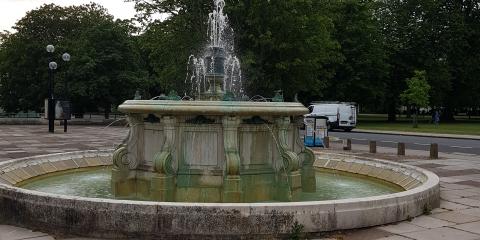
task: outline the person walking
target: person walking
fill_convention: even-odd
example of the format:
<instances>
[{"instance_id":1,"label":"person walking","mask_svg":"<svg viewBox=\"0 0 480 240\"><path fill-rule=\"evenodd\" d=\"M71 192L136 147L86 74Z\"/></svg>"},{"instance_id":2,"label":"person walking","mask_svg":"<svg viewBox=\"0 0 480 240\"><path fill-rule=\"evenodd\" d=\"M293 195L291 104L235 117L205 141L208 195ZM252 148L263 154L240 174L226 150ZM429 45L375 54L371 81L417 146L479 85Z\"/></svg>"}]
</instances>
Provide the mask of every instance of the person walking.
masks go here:
<instances>
[{"instance_id":1,"label":"person walking","mask_svg":"<svg viewBox=\"0 0 480 240\"><path fill-rule=\"evenodd\" d=\"M434 114L434 122L436 127L438 127L440 119L440 114L438 110L436 110Z\"/></svg>"}]
</instances>

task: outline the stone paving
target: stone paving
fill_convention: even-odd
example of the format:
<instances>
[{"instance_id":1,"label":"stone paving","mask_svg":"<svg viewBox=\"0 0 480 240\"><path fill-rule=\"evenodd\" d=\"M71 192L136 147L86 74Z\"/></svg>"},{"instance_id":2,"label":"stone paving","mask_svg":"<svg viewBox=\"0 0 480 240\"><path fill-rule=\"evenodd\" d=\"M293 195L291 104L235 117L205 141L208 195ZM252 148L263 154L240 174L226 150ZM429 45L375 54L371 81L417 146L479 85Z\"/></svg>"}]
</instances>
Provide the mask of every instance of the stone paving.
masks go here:
<instances>
[{"instance_id":1,"label":"stone paving","mask_svg":"<svg viewBox=\"0 0 480 240\"><path fill-rule=\"evenodd\" d=\"M55 134L48 133L48 127L43 125L0 125L0 161L37 155L84 150L89 150L112 149L115 144L119 144L125 137L128 131L127 128L116 127L82 126L69 126L68 132L64 133L62 128L57 126Z\"/></svg>"},{"instance_id":2,"label":"stone paving","mask_svg":"<svg viewBox=\"0 0 480 240\"><path fill-rule=\"evenodd\" d=\"M367 153L367 146L353 145L354 151L347 152L373 157L388 159L424 168L433 171L441 178L441 208L433 209L430 214L399 223L357 230L343 231L322 234L316 237L317 239L370 240L405 240L409 239L424 240L480 240L480 156L440 154L440 159L432 160L428 159L428 152L407 150L407 157L399 157L395 156L396 149L384 148L378 148L378 154L372 155ZM128 131L126 128L114 127L107 128L95 126L71 126L68 133L64 133L59 129L53 134L48 134L46 125L26 126L0 125L0 161L16 158L59 152L93 149L102 149L111 148L122 141ZM0 240L13 240L22 239L41 240L62 239L66 238L56 238L40 231L34 231L9 225L0 225ZM330 151L339 152L342 146L334 142Z\"/></svg>"}]
</instances>

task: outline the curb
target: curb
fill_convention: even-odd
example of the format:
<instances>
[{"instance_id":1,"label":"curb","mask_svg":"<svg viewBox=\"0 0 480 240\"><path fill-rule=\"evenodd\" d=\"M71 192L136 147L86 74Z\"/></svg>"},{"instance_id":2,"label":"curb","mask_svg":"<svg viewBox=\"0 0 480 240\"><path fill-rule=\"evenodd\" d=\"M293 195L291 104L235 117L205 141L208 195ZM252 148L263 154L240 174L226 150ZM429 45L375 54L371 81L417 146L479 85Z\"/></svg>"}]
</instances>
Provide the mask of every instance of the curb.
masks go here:
<instances>
[{"instance_id":1,"label":"curb","mask_svg":"<svg viewBox=\"0 0 480 240\"><path fill-rule=\"evenodd\" d=\"M409 132L389 131L373 130L355 129L351 132L358 133L366 133L375 134L396 135L408 136L427 137L433 137L440 138L457 139L478 140L480 140L480 136L470 135L445 134L425 133Z\"/></svg>"}]
</instances>

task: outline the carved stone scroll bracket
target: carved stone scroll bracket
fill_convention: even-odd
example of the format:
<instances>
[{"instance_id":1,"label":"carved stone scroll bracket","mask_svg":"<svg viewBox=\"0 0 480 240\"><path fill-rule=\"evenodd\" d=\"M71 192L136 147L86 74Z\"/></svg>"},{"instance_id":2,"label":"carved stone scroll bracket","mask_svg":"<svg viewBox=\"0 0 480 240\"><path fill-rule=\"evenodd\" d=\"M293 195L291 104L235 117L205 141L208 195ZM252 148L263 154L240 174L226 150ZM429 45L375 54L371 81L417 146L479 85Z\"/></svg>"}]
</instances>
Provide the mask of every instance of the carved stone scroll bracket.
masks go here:
<instances>
[{"instance_id":1,"label":"carved stone scroll bracket","mask_svg":"<svg viewBox=\"0 0 480 240\"><path fill-rule=\"evenodd\" d=\"M302 188L304 192L315 192L316 190L316 172L313 166L315 159L315 155L311 148L306 147L303 151L299 153L299 157L303 159L302 164L301 174L302 178L301 177Z\"/></svg>"},{"instance_id":2,"label":"carved stone scroll bracket","mask_svg":"<svg viewBox=\"0 0 480 240\"><path fill-rule=\"evenodd\" d=\"M224 148L226 160L226 176L240 176L240 158L239 151L238 134L238 130L241 120L237 117L224 117L223 121L224 135Z\"/></svg>"},{"instance_id":3,"label":"carved stone scroll bracket","mask_svg":"<svg viewBox=\"0 0 480 240\"><path fill-rule=\"evenodd\" d=\"M308 147L306 147L302 140L300 132L300 128L304 125L303 121L303 117L297 117L299 118L295 118L294 123L295 128L294 135L294 139L295 143L294 150L297 154L299 157L299 163L302 168L307 167L313 167L313 166L315 159L315 155L312 149Z\"/></svg>"},{"instance_id":4,"label":"carved stone scroll bracket","mask_svg":"<svg viewBox=\"0 0 480 240\"><path fill-rule=\"evenodd\" d=\"M292 125L291 122L290 117L278 117L275 121L277 139L277 143L283 163L284 173L280 172L280 185L289 186L286 190L280 192L279 197L291 201L298 199L299 194L301 191L302 183L301 174L299 170L299 157L293 150L294 145L290 147L288 144L288 139L289 129Z\"/></svg>"},{"instance_id":5,"label":"carved stone scroll bracket","mask_svg":"<svg viewBox=\"0 0 480 240\"><path fill-rule=\"evenodd\" d=\"M301 155L302 155L303 162L302 163L302 167L313 167L313 166L315 159L315 155L312 149L307 147L303 150L303 151L298 154Z\"/></svg>"},{"instance_id":6,"label":"carved stone scroll bracket","mask_svg":"<svg viewBox=\"0 0 480 240\"><path fill-rule=\"evenodd\" d=\"M127 118L130 128L127 136L117 148L113 154L113 161L114 167L120 170L128 170L128 169L132 170L137 168L139 164L139 160L134 152L137 149L138 141L139 128L143 127L143 121L141 115L129 114Z\"/></svg>"},{"instance_id":7,"label":"carved stone scroll bracket","mask_svg":"<svg viewBox=\"0 0 480 240\"><path fill-rule=\"evenodd\" d=\"M156 153L153 160L154 166L155 171L162 175L170 176L175 174L175 171L172 165L173 161L173 152L175 148L175 132L176 118L171 116L166 116L161 118L161 123L163 126L165 136L165 140L162 148L160 152Z\"/></svg>"},{"instance_id":8,"label":"carved stone scroll bracket","mask_svg":"<svg viewBox=\"0 0 480 240\"><path fill-rule=\"evenodd\" d=\"M127 169L128 169L129 164L127 158L127 152L128 154L127 148L125 144L122 144L114 151L113 156L113 163L114 167L120 170Z\"/></svg>"},{"instance_id":9,"label":"carved stone scroll bracket","mask_svg":"<svg viewBox=\"0 0 480 240\"><path fill-rule=\"evenodd\" d=\"M291 120L290 122L290 117L280 117L275 120L277 131L278 146L283 162L284 168L288 173L297 171L299 168L299 159L297 154L290 150L288 143L288 131L290 126Z\"/></svg>"},{"instance_id":10,"label":"carved stone scroll bracket","mask_svg":"<svg viewBox=\"0 0 480 240\"><path fill-rule=\"evenodd\" d=\"M305 149L305 145L303 141L302 134L300 131L302 127L304 127L303 117L296 117L298 118L294 118L294 121L293 126L295 127L294 132L294 142L295 140L294 151L297 152L301 152Z\"/></svg>"},{"instance_id":11,"label":"carved stone scroll bracket","mask_svg":"<svg viewBox=\"0 0 480 240\"><path fill-rule=\"evenodd\" d=\"M163 146L161 150L155 154L153 159L154 169L156 173L151 180L151 198L158 201L173 201L175 198L176 178L176 174L175 169L173 166L173 157L175 149L175 136L176 132L175 128L177 121L176 117L169 116L165 116L161 118L160 122L163 126L163 130L165 138Z\"/></svg>"},{"instance_id":12,"label":"carved stone scroll bracket","mask_svg":"<svg viewBox=\"0 0 480 240\"><path fill-rule=\"evenodd\" d=\"M137 156L138 136L143 130L143 120L141 115L135 114L128 114L127 119L130 126L128 134L119 146L115 150L112 157L113 163L112 176L111 181L112 187L112 191L116 197L123 198L130 198L135 196L134 190L135 188L135 170L138 166L140 161Z\"/></svg>"},{"instance_id":13,"label":"carved stone scroll bracket","mask_svg":"<svg viewBox=\"0 0 480 240\"><path fill-rule=\"evenodd\" d=\"M141 144L139 142L140 136L143 132L144 125L143 116L139 114L130 114L127 116L127 120L130 126L129 132L127 137L115 152L117 152L118 150L117 158L121 157L121 161L124 167L125 166L131 170L136 169L139 165L141 160L138 155L138 149ZM115 153L114 154L114 163L115 161Z\"/></svg>"},{"instance_id":14,"label":"carved stone scroll bracket","mask_svg":"<svg viewBox=\"0 0 480 240\"><path fill-rule=\"evenodd\" d=\"M132 170L130 170L129 164L127 156L128 152L125 144L122 144L116 148L113 154L113 163L112 174L111 179L112 193L114 193L116 197L121 198L127 198L131 197L131 192L128 190L135 184L130 180L135 179L135 174L131 174Z\"/></svg>"},{"instance_id":15,"label":"carved stone scroll bracket","mask_svg":"<svg viewBox=\"0 0 480 240\"><path fill-rule=\"evenodd\" d=\"M312 149L305 146L302 140L300 132L300 128L304 125L303 121L303 117L299 117L294 119L294 125L295 126L294 133L294 139L295 143L294 146L294 150L297 154L299 158L299 163L301 167L301 183L303 192L316 192L316 172L313 166L315 159L315 155Z\"/></svg>"},{"instance_id":16,"label":"carved stone scroll bracket","mask_svg":"<svg viewBox=\"0 0 480 240\"><path fill-rule=\"evenodd\" d=\"M240 161L238 137L238 130L241 120L237 117L231 117L227 116L223 118L224 138L224 149L226 161L226 168L224 182L224 186L223 200L227 202L241 202L242 198L242 191L240 173Z\"/></svg>"}]
</instances>

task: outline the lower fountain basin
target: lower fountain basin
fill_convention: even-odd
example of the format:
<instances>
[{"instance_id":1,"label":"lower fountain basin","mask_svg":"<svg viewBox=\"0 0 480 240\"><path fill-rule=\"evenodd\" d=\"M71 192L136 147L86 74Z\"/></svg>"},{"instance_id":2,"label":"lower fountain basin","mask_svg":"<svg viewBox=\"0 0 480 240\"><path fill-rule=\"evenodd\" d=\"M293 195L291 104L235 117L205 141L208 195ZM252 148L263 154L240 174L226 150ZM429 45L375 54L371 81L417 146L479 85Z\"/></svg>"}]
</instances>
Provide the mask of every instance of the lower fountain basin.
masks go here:
<instances>
[{"instance_id":1,"label":"lower fountain basin","mask_svg":"<svg viewBox=\"0 0 480 240\"><path fill-rule=\"evenodd\" d=\"M105 166L103 167L83 168L52 173L27 180L16 185L21 188L43 192L64 195L84 197L115 199L115 197L111 190L111 166ZM315 170L316 191L308 192L301 192L297 201L322 201L375 196L389 194L404 191L402 187L388 182L370 177L338 171L319 168ZM175 192L181 192L175 202L221 202L221 188L199 187L189 189L178 187ZM254 187L257 186L256 181L248 181L246 188L251 190L243 194L250 197L246 200L262 199L262 202L277 202L274 197L267 193L276 192L273 186L269 189L258 189ZM190 195L182 194L188 191L191 192L196 192L195 196L201 196L201 199L195 199ZM141 198L134 198L128 200L146 200Z\"/></svg>"},{"instance_id":2,"label":"lower fountain basin","mask_svg":"<svg viewBox=\"0 0 480 240\"><path fill-rule=\"evenodd\" d=\"M373 177L403 187L405 191L377 196L321 201L254 203L194 203L135 201L71 196L40 192L19 188L14 185L23 181L42 175L67 170L111 165L111 151L89 151L31 157L2 162L0 168L0 222L47 230L52 233L93 237L114 238L149 238L179 236L190 238L212 236L216 237L241 236L283 236L290 233L296 224L302 225L305 232L318 232L366 227L400 221L417 216L439 205L439 178L431 172L418 168L393 162L342 155L316 155L315 167L347 172Z\"/></svg>"}]
</instances>

